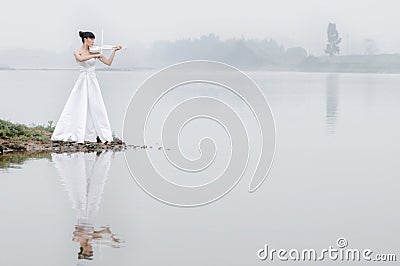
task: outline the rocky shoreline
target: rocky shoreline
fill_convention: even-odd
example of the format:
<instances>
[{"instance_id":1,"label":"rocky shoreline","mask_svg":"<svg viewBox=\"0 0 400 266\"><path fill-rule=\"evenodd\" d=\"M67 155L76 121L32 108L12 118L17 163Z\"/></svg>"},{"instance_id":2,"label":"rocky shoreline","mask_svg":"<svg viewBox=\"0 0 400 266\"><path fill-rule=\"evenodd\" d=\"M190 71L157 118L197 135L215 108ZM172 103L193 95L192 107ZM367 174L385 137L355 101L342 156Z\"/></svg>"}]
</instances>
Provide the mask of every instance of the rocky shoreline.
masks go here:
<instances>
[{"instance_id":1,"label":"rocky shoreline","mask_svg":"<svg viewBox=\"0 0 400 266\"><path fill-rule=\"evenodd\" d=\"M100 153L104 151L120 152L130 149L136 150L153 149L162 150L162 147L142 145L128 145L116 138L111 142L106 144L102 143L85 142L85 143L54 141L33 141L35 140L23 141L7 140L0 138L0 170L10 168L17 168L25 162L26 160L35 159L51 158L51 153L61 153L92 152Z\"/></svg>"},{"instance_id":2,"label":"rocky shoreline","mask_svg":"<svg viewBox=\"0 0 400 266\"><path fill-rule=\"evenodd\" d=\"M136 150L153 149L162 150L162 147L142 145L128 145L114 137L113 141L107 144L101 143L86 142L84 143L55 141L37 141L33 140L25 141L7 140L0 137L0 174L3 169L14 168L18 168L28 160L37 159L51 158L51 153L60 153L93 152L100 153L106 151L118 152L130 149Z\"/></svg>"},{"instance_id":3,"label":"rocky shoreline","mask_svg":"<svg viewBox=\"0 0 400 266\"><path fill-rule=\"evenodd\" d=\"M75 142L53 141L51 139L52 132L54 131L54 126L52 121L49 121L47 125L28 126L23 124L16 123L6 120L0 119L0 155L19 153L29 153L29 154L46 152L50 153L79 152L99 152L107 150L110 151L121 151L132 148L134 149L138 148L140 149L155 148L159 150L163 148L144 145L128 145L113 135L113 141L107 143L107 144L96 142L89 142L79 143Z\"/></svg>"},{"instance_id":4,"label":"rocky shoreline","mask_svg":"<svg viewBox=\"0 0 400 266\"><path fill-rule=\"evenodd\" d=\"M160 150L163 148L144 145L128 145L117 138L107 144L101 143L88 142L82 143L71 142L55 141L37 141L33 140L23 141L8 140L0 138L0 155L11 153L20 152L18 153L25 152L33 153L50 152L58 153L71 152L90 152L113 151L122 151L128 149L143 149L154 148Z\"/></svg>"},{"instance_id":5,"label":"rocky shoreline","mask_svg":"<svg viewBox=\"0 0 400 266\"><path fill-rule=\"evenodd\" d=\"M162 150L163 148L157 145L129 145L124 142L113 135L113 141L107 143L89 142L80 143L74 142L52 141L51 137L54 127L51 120L48 125L28 126L23 124L13 123L9 121L0 119L0 169L17 168L27 160L34 159L51 158L51 153L64 153L87 152L93 152L100 153L104 151L120 152L129 149L139 150L146 149L151 149Z\"/></svg>"},{"instance_id":6,"label":"rocky shoreline","mask_svg":"<svg viewBox=\"0 0 400 266\"><path fill-rule=\"evenodd\" d=\"M105 150L120 151L132 147L136 147L127 145L123 142L117 139L111 142L106 144L100 143L87 142L83 143L70 142L54 141L37 141L33 140L23 141L0 139L0 154L15 152L57 152L77 152L81 151L86 152L96 152Z\"/></svg>"}]
</instances>

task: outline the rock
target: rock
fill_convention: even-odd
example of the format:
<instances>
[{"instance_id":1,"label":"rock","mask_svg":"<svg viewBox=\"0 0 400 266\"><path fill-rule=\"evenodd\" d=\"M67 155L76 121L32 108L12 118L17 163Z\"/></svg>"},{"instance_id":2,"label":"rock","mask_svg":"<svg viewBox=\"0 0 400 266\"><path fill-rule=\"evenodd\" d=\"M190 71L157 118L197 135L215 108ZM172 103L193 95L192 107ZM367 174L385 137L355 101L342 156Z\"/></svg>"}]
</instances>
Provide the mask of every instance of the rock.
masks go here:
<instances>
[{"instance_id":1,"label":"rock","mask_svg":"<svg viewBox=\"0 0 400 266\"><path fill-rule=\"evenodd\" d=\"M125 143L121 140L116 137L113 137L113 139L110 144L113 145L124 145Z\"/></svg>"}]
</instances>

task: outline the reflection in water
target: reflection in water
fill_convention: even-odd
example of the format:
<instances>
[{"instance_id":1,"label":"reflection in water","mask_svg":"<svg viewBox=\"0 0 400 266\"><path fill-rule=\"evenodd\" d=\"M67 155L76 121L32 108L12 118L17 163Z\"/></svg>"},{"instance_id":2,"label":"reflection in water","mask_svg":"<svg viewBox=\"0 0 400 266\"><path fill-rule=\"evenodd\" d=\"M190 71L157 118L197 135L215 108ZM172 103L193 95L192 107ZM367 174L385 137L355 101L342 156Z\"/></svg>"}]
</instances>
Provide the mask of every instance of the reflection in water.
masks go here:
<instances>
[{"instance_id":1,"label":"reflection in water","mask_svg":"<svg viewBox=\"0 0 400 266\"><path fill-rule=\"evenodd\" d=\"M339 98L339 86L338 75L336 74L328 74L327 78L326 79L326 124L328 131L329 134L333 134L335 133L335 129L337 117Z\"/></svg>"},{"instance_id":2,"label":"reflection in water","mask_svg":"<svg viewBox=\"0 0 400 266\"><path fill-rule=\"evenodd\" d=\"M36 159L48 159L52 156L47 152L27 151L23 151L25 152L12 152L0 154L0 174L1 172L5 172L10 168L22 168L22 165L26 163L26 161Z\"/></svg>"},{"instance_id":3,"label":"reflection in water","mask_svg":"<svg viewBox=\"0 0 400 266\"><path fill-rule=\"evenodd\" d=\"M84 259L89 260L93 259L93 245L103 246L101 245L117 248L121 247L122 242L116 235L112 233L109 226L103 226L96 230L94 226L104 188L110 167L112 152L107 151L97 152L87 153L81 152L69 154L65 153L62 154L52 153L51 156L62 182L68 192L73 208L76 212L76 217L77 221L74 229L72 241L81 243L78 255L78 260Z\"/></svg>"},{"instance_id":4,"label":"reflection in water","mask_svg":"<svg viewBox=\"0 0 400 266\"><path fill-rule=\"evenodd\" d=\"M91 260L93 259L93 252L92 245L99 245L109 246L115 248L121 247L121 241L116 235L111 232L110 227L106 226L100 227L102 228L96 231L93 225L87 224L85 225L81 224L77 224L73 233L73 237L72 241L80 243L80 249L78 255L78 260L82 259Z\"/></svg>"}]
</instances>

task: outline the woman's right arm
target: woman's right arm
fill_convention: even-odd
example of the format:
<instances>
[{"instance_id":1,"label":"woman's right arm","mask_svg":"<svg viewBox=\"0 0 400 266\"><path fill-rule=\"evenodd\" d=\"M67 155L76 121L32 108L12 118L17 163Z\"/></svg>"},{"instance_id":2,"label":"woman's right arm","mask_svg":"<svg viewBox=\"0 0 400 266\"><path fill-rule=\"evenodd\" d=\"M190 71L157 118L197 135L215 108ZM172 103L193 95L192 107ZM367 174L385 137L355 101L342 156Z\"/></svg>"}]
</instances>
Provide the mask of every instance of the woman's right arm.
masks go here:
<instances>
[{"instance_id":1,"label":"woman's right arm","mask_svg":"<svg viewBox=\"0 0 400 266\"><path fill-rule=\"evenodd\" d=\"M77 61L81 62L86 61L93 58L100 58L101 56L101 54L82 55L79 51L75 51L74 54L75 57Z\"/></svg>"}]
</instances>

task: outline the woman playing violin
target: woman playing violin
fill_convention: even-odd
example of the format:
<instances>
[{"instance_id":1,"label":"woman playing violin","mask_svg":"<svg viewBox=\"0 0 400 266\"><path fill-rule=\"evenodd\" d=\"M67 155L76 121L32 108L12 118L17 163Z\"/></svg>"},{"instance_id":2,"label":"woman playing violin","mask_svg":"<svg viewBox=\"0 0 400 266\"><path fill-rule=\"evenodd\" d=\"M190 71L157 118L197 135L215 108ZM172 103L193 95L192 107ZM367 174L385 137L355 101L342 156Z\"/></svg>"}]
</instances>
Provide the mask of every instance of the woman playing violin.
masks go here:
<instances>
[{"instance_id":1,"label":"woman playing violin","mask_svg":"<svg viewBox=\"0 0 400 266\"><path fill-rule=\"evenodd\" d=\"M95 73L95 66L96 58L106 65L110 66L114 60L115 52L121 49L121 46L114 46L110 57L108 59L100 53L91 54L89 48L93 46L95 37L92 32L84 32L80 31L79 34L82 40L82 47L74 52L75 59L79 66L80 74L78 79L75 84L65 105L51 138L54 141L61 141L83 143L86 141L102 143L106 144L113 141L112 133L106 109L104 104L102 94Z\"/></svg>"},{"instance_id":2,"label":"woman playing violin","mask_svg":"<svg viewBox=\"0 0 400 266\"><path fill-rule=\"evenodd\" d=\"M94 44L95 37L93 33L91 32L85 32L79 31L79 35L82 39L83 44L81 48L75 51L74 53L76 60L80 62L85 61L92 58L97 58L102 62L107 65L111 66L112 63L115 55L115 52L121 49L122 47L118 45L113 50L109 58L107 59L104 55L100 54L91 54L89 48L93 46Z\"/></svg>"}]
</instances>

